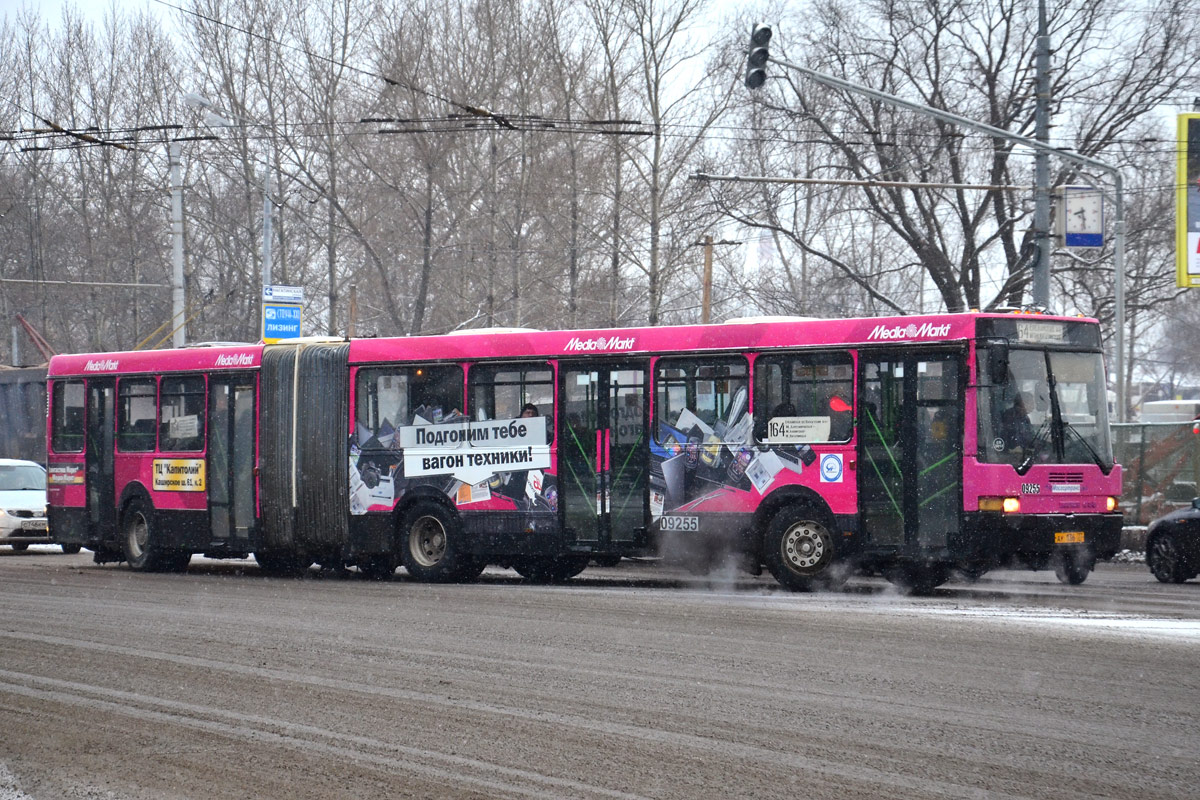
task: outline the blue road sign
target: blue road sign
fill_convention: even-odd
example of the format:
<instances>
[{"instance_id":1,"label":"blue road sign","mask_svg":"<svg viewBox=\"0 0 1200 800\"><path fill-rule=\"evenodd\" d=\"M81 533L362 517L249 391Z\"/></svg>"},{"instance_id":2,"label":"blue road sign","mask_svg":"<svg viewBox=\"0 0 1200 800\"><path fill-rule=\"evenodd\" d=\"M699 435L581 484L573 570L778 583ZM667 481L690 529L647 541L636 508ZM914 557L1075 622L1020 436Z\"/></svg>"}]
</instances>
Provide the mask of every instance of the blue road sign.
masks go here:
<instances>
[{"instance_id":1,"label":"blue road sign","mask_svg":"<svg viewBox=\"0 0 1200 800\"><path fill-rule=\"evenodd\" d=\"M270 303L263 303L263 328L262 337L264 341L270 343L284 339L297 338L301 336L301 306L292 304Z\"/></svg>"}]
</instances>

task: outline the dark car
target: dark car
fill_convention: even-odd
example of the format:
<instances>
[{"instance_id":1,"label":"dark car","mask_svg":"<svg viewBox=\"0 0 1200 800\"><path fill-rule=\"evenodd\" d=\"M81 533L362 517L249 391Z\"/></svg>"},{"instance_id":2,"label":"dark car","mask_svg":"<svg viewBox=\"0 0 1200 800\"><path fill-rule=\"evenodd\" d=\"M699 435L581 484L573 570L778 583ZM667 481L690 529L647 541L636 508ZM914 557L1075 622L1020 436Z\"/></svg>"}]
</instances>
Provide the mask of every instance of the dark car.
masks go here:
<instances>
[{"instance_id":1,"label":"dark car","mask_svg":"<svg viewBox=\"0 0 1200 800\"><path fill-rule=\"evenodd\" d=\"M1148 567L1157 579L1165 583L1181 583L1200 574L1200 497L1193 499L1190 507L1175 511L1152 522L1148 530L1146 544L1146 559Z\"/></svg>"}]
</instances>

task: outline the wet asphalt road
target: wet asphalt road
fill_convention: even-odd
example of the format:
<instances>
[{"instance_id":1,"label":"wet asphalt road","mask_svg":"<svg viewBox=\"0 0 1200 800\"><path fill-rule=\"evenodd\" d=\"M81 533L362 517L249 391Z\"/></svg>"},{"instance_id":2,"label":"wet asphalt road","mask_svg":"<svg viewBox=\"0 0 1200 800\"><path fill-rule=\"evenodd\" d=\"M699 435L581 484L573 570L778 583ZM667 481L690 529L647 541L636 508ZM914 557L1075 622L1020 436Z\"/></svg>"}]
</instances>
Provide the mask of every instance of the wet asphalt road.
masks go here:
<instances>
[{"instance_id":1,"label":"wet asphalt road","mask_svg":"<svg viewBox=\"0 0 1200 800\"><path fill-rule=\"evenodd\" d=\"M1052 573L998 572L975 584L951 583L927 599L900 597L878 578L853 578L844 592L800 595L778 591L770 580L729 575L700 580L639 563L589 571L568 586L529 586L508 571L491 570L475 585L425 586L398 576L387 584L315 572L301 580L265 578L251 562L194 562L185 575L139 575L117 565L93 566L89 554L13 553L0 551L0 798L335 798L469 797L658 798L1094 798L1195 798L1200 784L1200 581L1164 587L1141 565L1103 565L1082 587L1059 586Z\"/></svg>"}]
</instances>

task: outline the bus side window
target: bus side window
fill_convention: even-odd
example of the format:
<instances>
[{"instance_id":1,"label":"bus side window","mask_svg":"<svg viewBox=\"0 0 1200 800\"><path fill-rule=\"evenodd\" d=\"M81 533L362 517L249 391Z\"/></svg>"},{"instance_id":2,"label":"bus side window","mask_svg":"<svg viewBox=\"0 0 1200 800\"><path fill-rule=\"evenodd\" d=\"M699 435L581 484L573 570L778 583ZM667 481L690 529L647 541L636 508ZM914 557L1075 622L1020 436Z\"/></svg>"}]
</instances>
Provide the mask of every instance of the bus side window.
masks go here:
<instances>
[{"instance_id":1,"label":"bus side window","mask_svg":"<svg viewBox=\"0 0 1200 800\"><path fill-rule=\"evenodd\" d=\"M82 381L55 381L52 390L52 412L51 449L58 453L69 453L82 452L84 448L84 385Z\"/></svg>"},{"instance_id":2,"label":"bus side window","mask_svg":"<svg viewBox=\"0 0 1200 800\"><path fill-rule=\"evenodd\" d=\"M356 435L358 446L365 446L375 438L382 446L399 448L399 443L393 434L397 428L418 425L436 424L463 419L463 384L462 369L456 365L425 366L360 369L357 374L355 391Z\"/></svg>"},{"instance_id":3,"label":"bus side window","mask_svg":"<svg viewBox=\"0 0 1200 800\"><path fill-rule=\"evenodd\" d=\"M743 357L714 356L710 357L662 358L656 363L655 378L656 393L655 412L656 441L667 447L712 438L722 441L744 442L742 426L746 425L744 437L749 438L749 419L743 420L748 409L748 365Z\"/></svg>"},{"instance_id":4,"label":"bus side window","mask_svg":"<svg viewBox=\"0 0 1200 800\"><path fill-rule=\"evenodd\" d=\"M161 452L196 452L204 450L205 432L205 379L201 376L175 376L162 379L159 415L159 439Z\"/></svg>"},{"instance_id":5,"label":"bus side window","mask_svg":"<svg viewBox=\"0 0 1200 800\"><path fill-rule=\"evenodd\" d=\"M809 443L850 441L853 429L853 362L849 353L804 352L791 354L761 356L755 363L755 437L760 442L768 440L768 423L772 418L799 417L808 419L798 420L796 429L809 432L802 440Z\"/></svg>"},{"instance_id":6,"label":"bus side window","mask_svg":"<svg viewBox=\"0 0 1200 800\"><path fill-rule=\"evenodd\" d=\"M539 416L546 420L546 443L553 441L554 427L554 373L547 362L539 361L521 364L474 365L469 373L470 415L472 420L491 419L516 419L525 416Z\"/></svg>"},{"instance_id":7,"label":"bus side window","mask_svg":"<svg viewBox=\"0 0 1200 800\"><path fill-rule=\"evenodd\" d=\"M155 424L157 381L152 378L140 378L136 379L120 379L118 393L117 444L119 450L125 452L146 452L155 450Z\"/></svg>"}]
</instances>

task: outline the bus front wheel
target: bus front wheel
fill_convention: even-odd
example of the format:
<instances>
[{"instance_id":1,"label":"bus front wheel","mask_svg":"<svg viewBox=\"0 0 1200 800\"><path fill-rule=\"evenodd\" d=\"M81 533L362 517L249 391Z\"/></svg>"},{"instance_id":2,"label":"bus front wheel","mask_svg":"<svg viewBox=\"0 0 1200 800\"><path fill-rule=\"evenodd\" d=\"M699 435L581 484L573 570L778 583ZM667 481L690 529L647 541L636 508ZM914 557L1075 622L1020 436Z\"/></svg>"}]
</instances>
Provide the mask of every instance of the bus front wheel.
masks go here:
<instances>
[{"instance_id":1,"label":"bus front wheel","mask_svg":"<svg viewBox=\"0 0 1200 800\"><path fill-rule=\"evenodd\" d=\"M835 586L838 581L832 568L835 557L835 544L833 535L824 515L817 512L807 505L795 505L786 507L777 513L768 526L764 543L764 559L769 570L781 585L795 591L808 591L819 586L826 587Z\"/></svg>"},{"instance_id":2,"label":"bus front wheel","mask_svg":"<svg viewBox=\"0 0 1200 800\"><path fill-rule=\"evenodd\" d=\"M418 580L430 582L448 582L478 577L477 563L463 548L464 543L461 528L456 517L440 503L432 500L418 500L406 513L401 524L400 552L403 564L409 575Z\"/></svg>"},{"instance_id":3,"label":"bus front wheel","mask_svg":"<svg viewBox=\"0 0 1200 800\"><path fill-rule=\"evenodd\" d=\"M1079 585L1085 581L1095 565L1095 556L1088 547L1062 547L1054 554L1053 559L1055 573L1060 582L1070 585Z\"/></svg>"}]
</instances>

